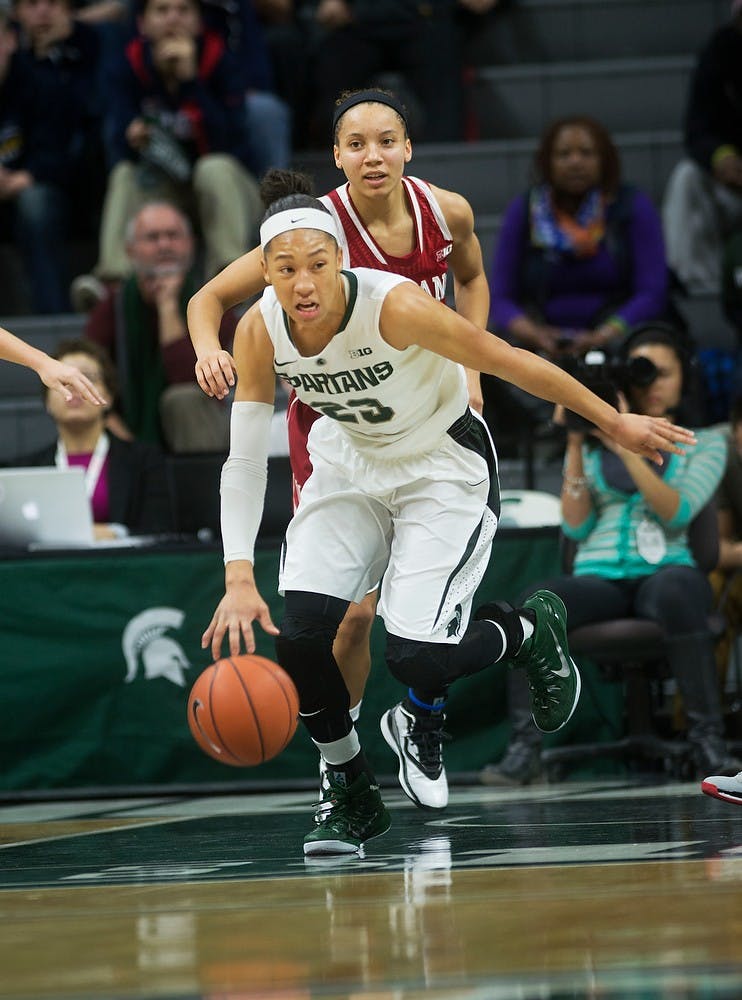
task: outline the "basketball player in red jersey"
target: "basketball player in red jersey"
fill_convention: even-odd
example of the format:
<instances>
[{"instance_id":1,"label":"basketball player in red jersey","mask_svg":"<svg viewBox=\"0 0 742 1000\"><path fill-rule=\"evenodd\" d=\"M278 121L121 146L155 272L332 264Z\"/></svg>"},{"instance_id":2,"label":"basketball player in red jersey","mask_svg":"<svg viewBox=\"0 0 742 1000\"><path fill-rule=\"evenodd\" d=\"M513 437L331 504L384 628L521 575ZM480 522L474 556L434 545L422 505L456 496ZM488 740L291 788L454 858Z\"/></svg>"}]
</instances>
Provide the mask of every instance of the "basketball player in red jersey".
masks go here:
<instances>
[{"instance_id":1,"label":"basketball player in red jersey","mask_svg":"<svg viewBox=\"0 0 742 1000\"><path fill-rule=\"evenodd\" d=\"M404 105L389 91L374 89L345 94L337 103L333 119L335 165L344 172L347 181L321 199L335 217L343 239L343 266L382 269L410 278L436 299L445 300L449 269L453 277L456 310L478 327L486 327L489 310L489 291L471 207L463 196L403 175L412 154ZM197 357L196 375L201 388L210 396L224 398L234 383L234 361L220 346L217 335L223 312L264 289L261 249L256 248L219 273L189 301L188 326ZM405 700L382 717L382 734L399 758L399 779L406 794L421 807L436 809L447 805L448 791L441 750L444 704L431 704L411 690ZM370 667L370 633L377 599L374 592L359 604L351 604L332 649L349 691L352 717L356 720ZM296 501L310 470L306 436L318 414L292 396L288 411L289 449ZM479 372L466 372L471 406L482 412Z\"/></svg>"}]
</instances>

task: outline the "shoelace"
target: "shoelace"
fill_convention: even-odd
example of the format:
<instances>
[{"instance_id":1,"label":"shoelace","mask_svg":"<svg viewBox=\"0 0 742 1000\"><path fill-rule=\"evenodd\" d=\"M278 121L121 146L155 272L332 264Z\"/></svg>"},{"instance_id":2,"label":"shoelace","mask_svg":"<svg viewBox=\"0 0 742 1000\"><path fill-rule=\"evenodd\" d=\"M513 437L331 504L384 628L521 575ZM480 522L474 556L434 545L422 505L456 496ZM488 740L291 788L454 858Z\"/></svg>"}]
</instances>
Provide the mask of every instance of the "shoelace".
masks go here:
<instances>
[{"instance_id":1,"label":"shoelace","mask_svg":"<svg viewBox=\"0 0 742 1000\"><path fill-rule=\"evenodd\" d=\"M314 813L314 821L317 825L327 816L331 813L335 803L332 795L332 791L326 771L322 771L320 779L320 793L321 797L317 802L313 803Z\"/></svg>"},{"instance_id":2,"label":"shoelace","mask_svg":"<svg viewBox=\"0 0 742 1000\"><path fill-rule=\"evenodd\" d=\"M348 802L347 792L342 787L334 786L330 786L328 797L322 799L314 803L315 813L314 819L317 824L325 821L331 816L337 816L344 808Z\"/></svg>"},{"instance_id":3,"label":"shoelace","mask_svg":"<svg viewBox=\"0 0 742 1000\"><path fill-rule=\"evenodd\" d=\"M342 823L353 836L362 836L371 817L363 805L361 797L350 797L344 789L333 788L332 799L324 801L324 805L327 810L323 816L322 809L323 803L318 803L319 807L315 815L315 823L328 825Z\"/></svg>"},{"instance_id":4,"label":"shoelace","mask_svg":"<svg viewBox=\"0 0 742 1000\"><path fill-rule=\"evenodd\" d=\"M315 810L313 820L318 825L331 815L334 807L334 801L327 799L325 799L313 804Z\"/></svg>"},{"instance_id":5,"label":"shoelace","mask_svg":"<svg viewBox=\"0 0 742 1000\"><path fill-rule=\"evenodd\" d=\"M559 686L553 683L549 683L552 676L552 670L547 660L542 658L530 662L537 668L539 676L528 680L529 688L533 692L535 699L539 699L539 705L545 707L550 699L552 703L558 703L559 699L558 694L560 690ZM557 693L555 696L553 692Z\"/></svg>"},{"instance_id":6,"label":"shoelace","mask_svg":"<svg viewBox=\"0 0 742 1000\"><path fill-rule=\"evenodd\" d=\"M438 774L442 767L442 742L450 740L450 736L442 728L442 722L422 720L417 719L410 731L409 739L414 745L417 751L416 756L423 770Z\"/></svg>"}]
</instances>

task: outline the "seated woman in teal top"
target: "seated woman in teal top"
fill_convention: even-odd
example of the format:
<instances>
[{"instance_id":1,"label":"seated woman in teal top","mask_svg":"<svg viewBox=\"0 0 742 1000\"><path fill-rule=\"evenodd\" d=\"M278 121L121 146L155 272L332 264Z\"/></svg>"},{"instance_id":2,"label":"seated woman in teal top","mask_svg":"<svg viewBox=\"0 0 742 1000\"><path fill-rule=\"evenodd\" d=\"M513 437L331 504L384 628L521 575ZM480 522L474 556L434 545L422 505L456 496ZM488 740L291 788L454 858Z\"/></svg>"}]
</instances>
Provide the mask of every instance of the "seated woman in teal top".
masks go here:
<instances>
[{"instance_id":1,"label":"seated woman in teal top","mask_svg":"<svg viewBox=\"0 0 742 1000\"><path fill-rule=\"evenodd\" d=\"M658 622L670 637L668 659L686 709L687 735L699 775L741 768L729 755L725 743L712 637L706 620L713 604L709 580L696 566L688 544L688 526L701 509L712 499L725 470L726 446L722 431L709 428L697 431L697 444L683 455L667 455L661 468L630 454L595 431L568 430L561 501L563 533L579 542L572 574L541 584L559 595L567 607L569 628L633 615ZM621 352L624 359L647 358L656 367L656 376L646 385L627 388L625 407L635 412L692 422L682 408L688 401L691 359L680 338L664 323L648 323L631 332ZM512 673L509 694L513 735L503 761L484 770L482 780L498 784L525 784L538 774L539 735L523 711L523 680L517 671Z\"/></svg>"}]
</instances>

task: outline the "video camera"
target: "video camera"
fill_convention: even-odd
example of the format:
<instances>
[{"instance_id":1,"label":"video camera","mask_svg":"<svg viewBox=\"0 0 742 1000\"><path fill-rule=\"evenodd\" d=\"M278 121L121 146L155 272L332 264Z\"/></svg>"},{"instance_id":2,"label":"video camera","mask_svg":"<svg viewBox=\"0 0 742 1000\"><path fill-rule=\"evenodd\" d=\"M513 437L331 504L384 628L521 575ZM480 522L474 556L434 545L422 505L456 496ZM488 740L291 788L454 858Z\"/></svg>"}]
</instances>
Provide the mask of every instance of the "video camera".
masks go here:
<instances>
[{"instance_id":1,"label":"video camera","mask_svg":"<svg viewBox=\"0 0 742 1000\"><path fill-rule=\"evenodd\" d=\"M618 408L618 392L626 395L631 388L642 388L650 385L658 376L658 369L648 357L636 356L628 359L608 358L602 351L591 351L581 358L571 358L560 364L565 370L603 400ZM591 424L581 416L567 409L566 414L566 426L569 431L586 431L594 428Z\"/></svg>"}]
</instances>

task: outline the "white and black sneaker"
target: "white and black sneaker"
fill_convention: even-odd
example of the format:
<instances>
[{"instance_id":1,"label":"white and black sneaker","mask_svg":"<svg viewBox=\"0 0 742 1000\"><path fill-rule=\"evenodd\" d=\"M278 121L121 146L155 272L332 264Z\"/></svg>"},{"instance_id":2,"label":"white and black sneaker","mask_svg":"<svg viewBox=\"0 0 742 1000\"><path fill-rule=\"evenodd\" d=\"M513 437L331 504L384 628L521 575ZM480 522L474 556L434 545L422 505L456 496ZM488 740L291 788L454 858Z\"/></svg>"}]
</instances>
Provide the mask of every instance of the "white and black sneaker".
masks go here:
<instances>
[{"instance_id":1,"label":"white and black sneaker","mask_svg":"<svg viewBox=\"0 0 742 1000\"><path fill-rule=\"evenodd\" d=\"M384 739L397 755L400 763L398 777L403 790L419 807L430 809L444 809L448 802L448 783L442 757L443 728L444 716L440 712L424 718L418 718L404 708L401 702L382 716L380 726Z\"/></svg>"}]
</instances>

